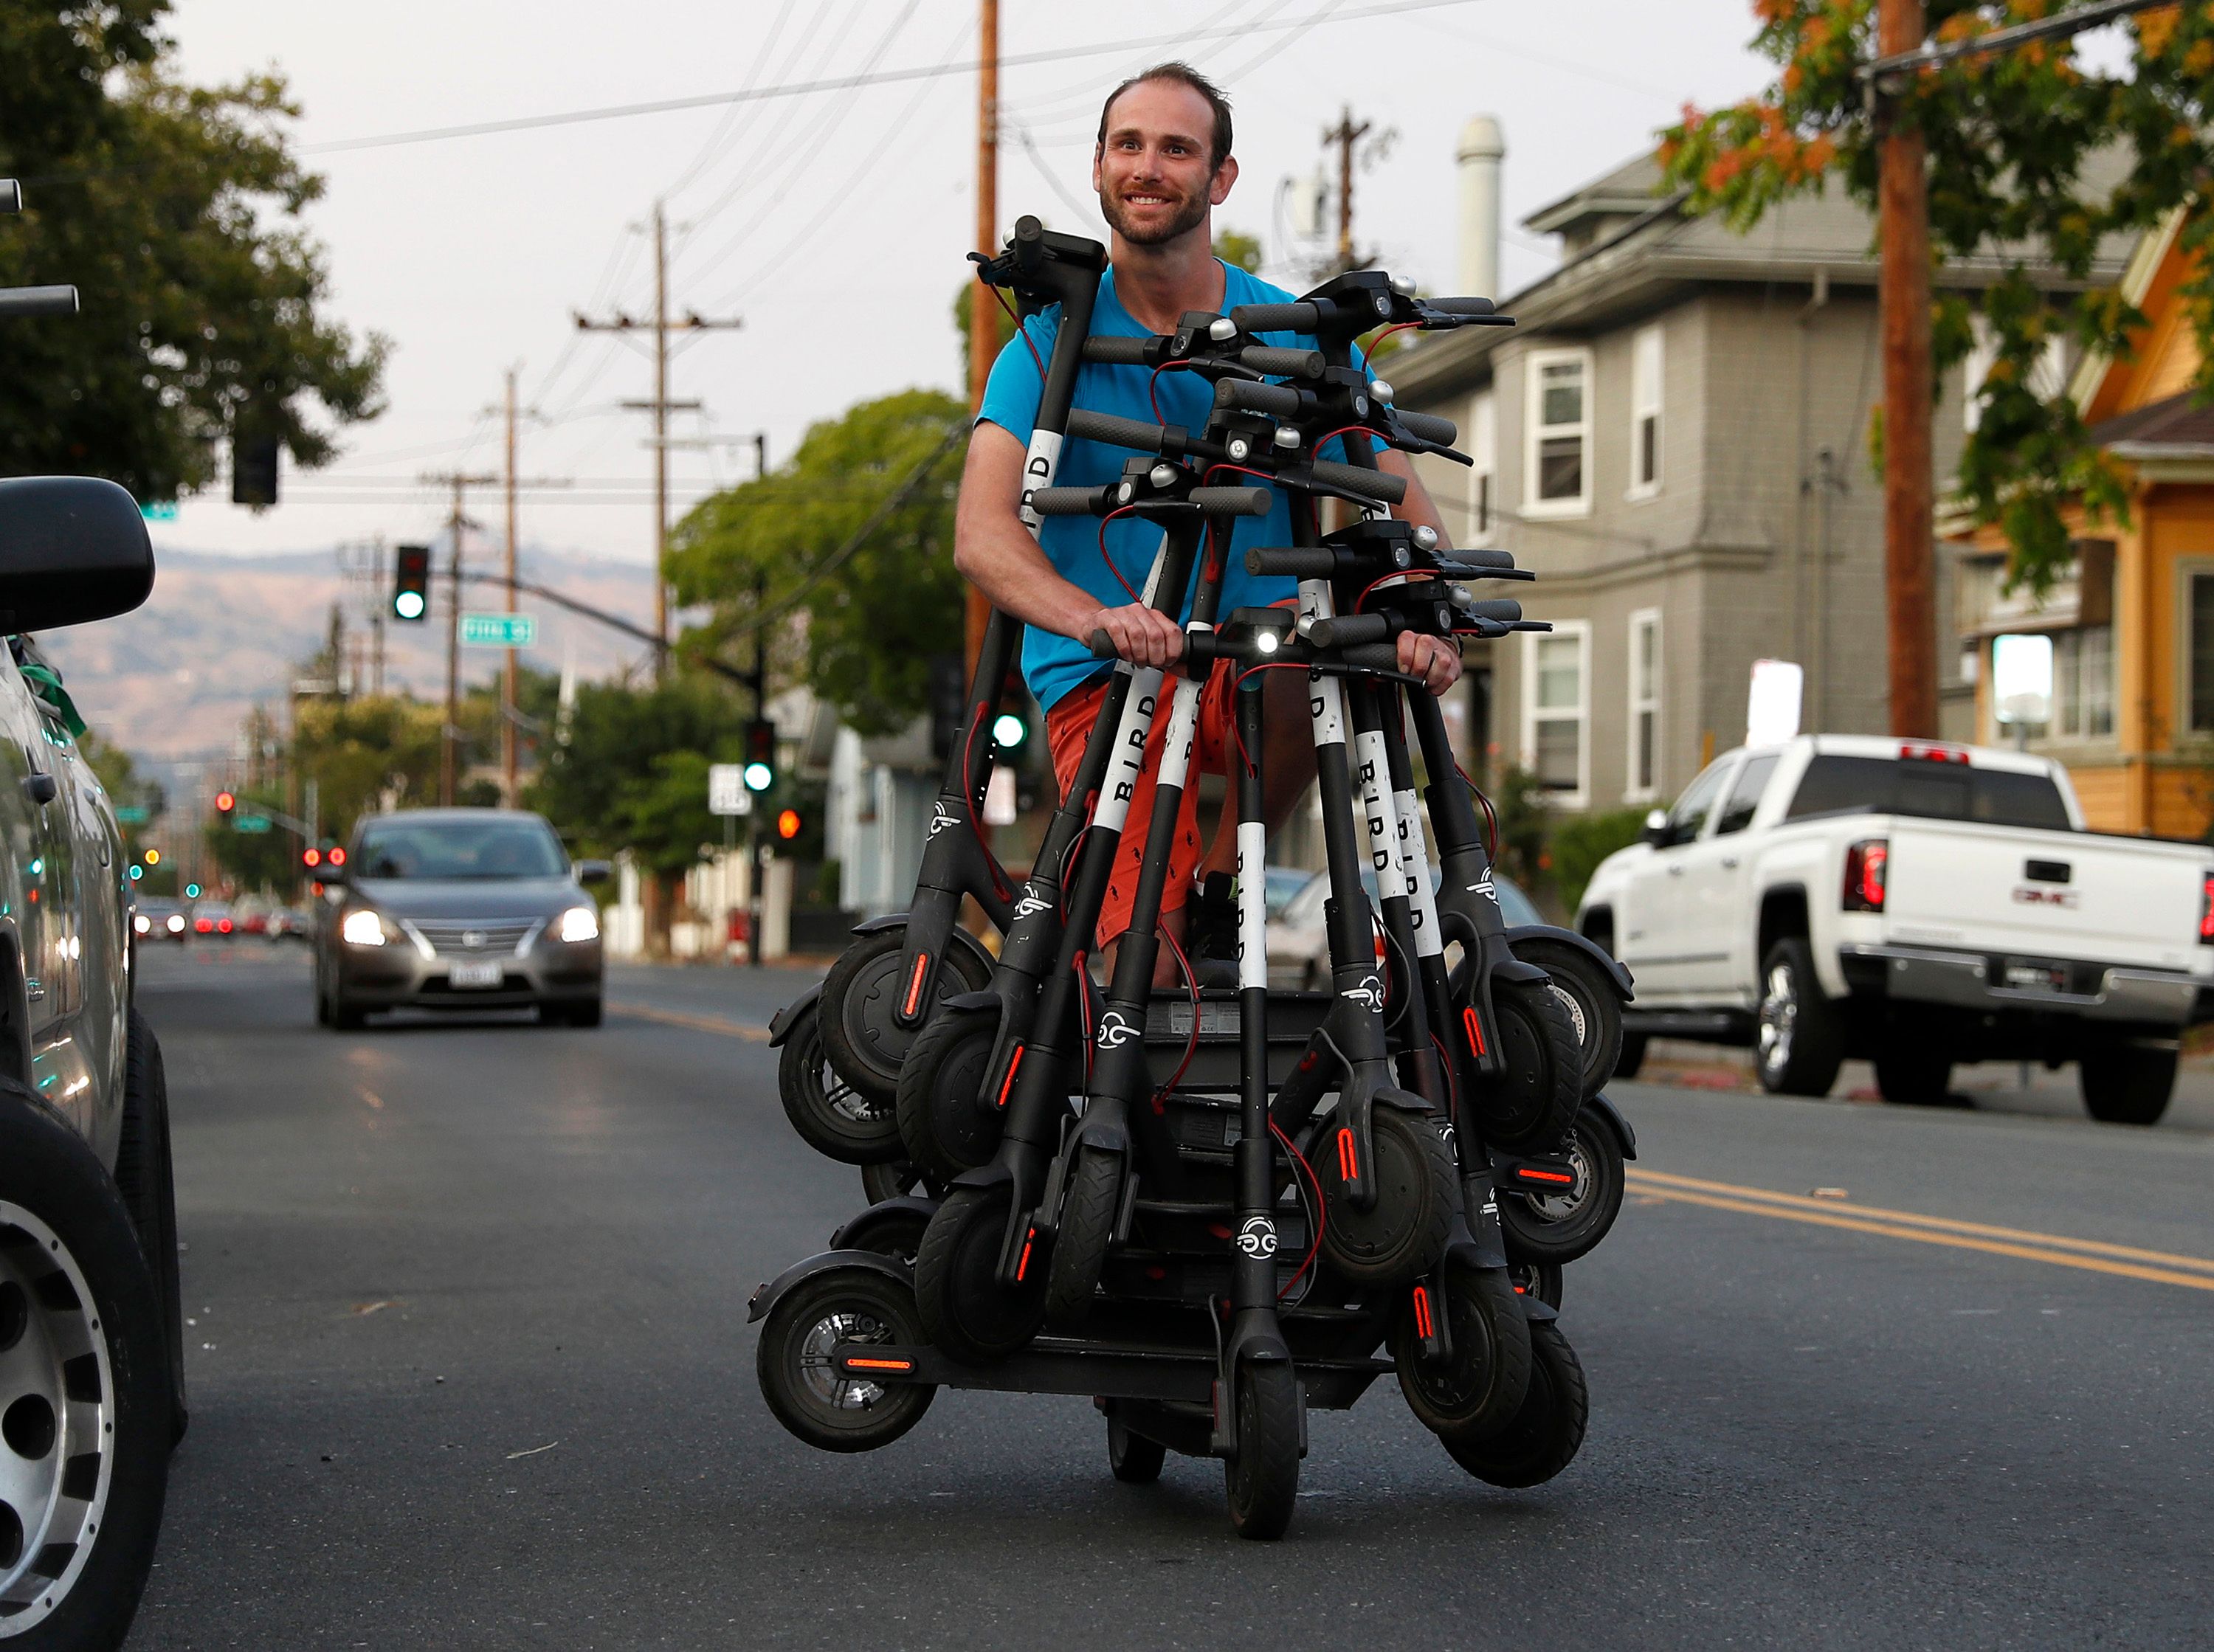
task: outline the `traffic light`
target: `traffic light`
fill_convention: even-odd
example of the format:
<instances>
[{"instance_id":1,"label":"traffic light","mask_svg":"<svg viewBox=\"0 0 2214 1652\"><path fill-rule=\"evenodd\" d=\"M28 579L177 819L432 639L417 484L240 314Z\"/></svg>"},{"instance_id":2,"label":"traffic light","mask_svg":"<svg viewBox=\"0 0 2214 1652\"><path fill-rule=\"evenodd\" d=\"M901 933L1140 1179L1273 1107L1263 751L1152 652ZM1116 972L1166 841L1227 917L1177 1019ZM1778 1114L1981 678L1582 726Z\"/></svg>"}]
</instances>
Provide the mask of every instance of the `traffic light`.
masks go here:
<instances>
[{"instance_id":1,"label":"traffic light","mask_svg":"<svg viewBox=\"0 0 2214 1652\"><path fill-rule=\"evenodd\" d=\"M150 867L158 865L162 858L161 852L158 849L150 848L144 852L144 864Z\"/></svg>"},{"instance_id":2,"label":"traffic light","mask_svg":"<svg viewBox=\"0 0 2214 1652\"><path fill-rule=\"evenodd\" d=\"M748 789L756 793L767 792L774 785L776 778L775 758L776 730L774 723L765 719L756 719L748 723L745 729L745 756L743 778Z\"/></svg>"},{"instance_id":3,"label":"traffic light","mask_svg":"<svg viewBox=\"0 0 2214 1652\"><path fill-rule=\"evenodd\" d=\"M234 432L232 445L233 503L257 507L275 505L278 501L279 455L282 444L277 436Z\"/></svg>"},{"instance_id":4,"label":"traffic light","mask_svg":"<svg viewBox=\"0 0 2214 1652\"><path fill-rule=\"evenodd\" d=\"M992 734L994 743L1002 753L1011 755L1019 749L1029 735L1029 722L1018 712L1009 710L1000 713L993 724Z\"/></svg>"},{"instance_id":5,"label":"traffic light","mask_svg":"<svg viewBox=\"0 0 2214 1652\"><path fill-rule=\"evenodd\" d=\"M792 840L798 836L803 827L803 821L798 810L786 808L779 814L776 823L779 837L785 841Z\"/></svg>"},{"instance_id":6,"label":"traffic light","mask_svg":"<svg viewBox=\"0 0 2214 1652\"><path fill-rule=\"evenodd\" d=\"M214 801L214 808L218 815L227 817L232 814L236 805L236 798L231 791L225 789L217 792Z\"/></svg>"},{"instance_id":7,"label":"traffic light","mask_svg":"<svg viewBox=\"0 0 2214 1652\"><path fill-rule=\"evenodd\" d=\"M324 857L327 864L333 868L341 867L346 863L347 858L346 852L343 847L333 846L326 853Z\"/></svg>"},{"instance_id":8,"label":"traffic light","mask_svg":"<svg viewBox=\"0 0 2214 1652\"><path fill-rule=\"evenodd\" d=\"M394 585L390 605L394 618L403 622L421 622L427 615L431 565L431 547L421 545L401 545L396 547Z\"/></svg>"},{"instance_id":9,"label":"traffic light","mask_svg":"<svg viewBox=\"0 0 2214 1652\"><path fill-rule=\"evenodd\" d=\"M319 849L310 846L303 850L302 859L303 865L310 870L321 865L323 860L323 855Z\"/></svg>"},{"instance_id":10,"label":"traffic light","mask_svg":"<svg viewBox=\"0 0 2214 1652\"><path fill-rule=\"evenodd\" d=\"M194 881L185 886L184 893L187 899L198 899L202 893L201 887Z\"/></svg>"}]
</instances>

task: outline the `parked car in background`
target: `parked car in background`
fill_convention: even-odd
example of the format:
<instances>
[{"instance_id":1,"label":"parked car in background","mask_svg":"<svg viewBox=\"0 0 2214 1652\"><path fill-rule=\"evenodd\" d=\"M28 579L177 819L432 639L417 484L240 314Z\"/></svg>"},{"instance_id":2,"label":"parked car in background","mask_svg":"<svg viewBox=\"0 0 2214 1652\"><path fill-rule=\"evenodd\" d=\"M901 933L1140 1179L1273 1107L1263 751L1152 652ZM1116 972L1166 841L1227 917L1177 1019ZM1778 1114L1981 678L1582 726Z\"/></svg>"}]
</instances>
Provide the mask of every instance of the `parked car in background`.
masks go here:
<instances>
[{"instance_id":1,"label":"parked car in background","mask_svg":"<svg viewBox=\"0 0 2214 1652\"><path fill-rule=\"evenodd\" d=\"M596 906L580 885L610 875L606 862L585 862L572 867L553 828L536 814L486 808L402 811L365 818L358 826L344 865L322 873L331 893L319 919L315 944L318 1021L342 1029L358 1028L370 1011L406 1008L451 1010L534 1008L541 1021L591 1027L602 1020L603 960Z\"/></svg>"},{"instance_id":2,"label":"parked car in background","mask_svg":"<svg viewBox=\"0 0 2214 1652\"><path fill-rule=\"evenodd\" d=\"M1271 986L1318 991L1328 986L1330 977L1329 947L1324 908L1330 890L1327 873L1304 875L1300 886L1270 920L1266 933ZM1542 924L1544 921L1528 896L1508 878L1494 871L1494 882L1506 924L1511 929ZM1379 899L1379 887L1373 869L1363 868L1362 879L1372 904ZM1434 889L1440 875L1433 867L1432 881Z\"/></svg>"},{"instance_id":3,"label":"parked car in background","mask_svg":"<svg viewBox=\"0 0 2214 1652\"><path fill-rule=\"evenodd\" d=\"M1648 1037L1665 1035L1753 1046L1760 1082L1773 1093L1825 1094L1846 1057L1870 1058L1885 1100L1916 1105L1943 1100L1954 1064L1991 1060L2075 1061L2086 1109L2100 1120L2150 1125L2165 1111L2175 1076L2180 1034L2214 1004L2214 851L2207 846L2089 832L2064 767L2028 753L1889 738L1820 735L1723 755L1697 777L1670 811L1654 811L1642 842L1603 861L1583 898L1578 926L1632 969L1638 997L1625 1015L1623 1070L1634 1071Z\"/></svg>"},{"instance_id":4,"label":"parked car in background","mask_svg":"<svg viewBox=\"0 0 2214 1652\"><path fill-rule=\"evenodd\" d=\"M186 939L190 924L178 902L161 896L138 899L134 904L131 930L140 940L162 940L182 943Z\"/></svg>"},{"instance_id":5,"label":"parked car in background","mask_svg":"<svg viewBox=\"0 0 2214 1652\"><path fill-rule=\"evenodd\" d=\"M226 937L233 934L236 927L231 909L228 903L218 900L203 900L193 905L192 916L192 930L196 936Z\"/></svg>"},{"instance_id":6,"label":"parked car in background","mask_svg":"<svg viewBox=\"0 0 2214 1652\"><path fill-rule=\"evenodd\" d=\"M1267 917L1273 920L1280 917L1292 899L1310 884L1316 874L1305 869L1270 865L1264 868L1264 906Z\"/></svg>"}]
</instances>

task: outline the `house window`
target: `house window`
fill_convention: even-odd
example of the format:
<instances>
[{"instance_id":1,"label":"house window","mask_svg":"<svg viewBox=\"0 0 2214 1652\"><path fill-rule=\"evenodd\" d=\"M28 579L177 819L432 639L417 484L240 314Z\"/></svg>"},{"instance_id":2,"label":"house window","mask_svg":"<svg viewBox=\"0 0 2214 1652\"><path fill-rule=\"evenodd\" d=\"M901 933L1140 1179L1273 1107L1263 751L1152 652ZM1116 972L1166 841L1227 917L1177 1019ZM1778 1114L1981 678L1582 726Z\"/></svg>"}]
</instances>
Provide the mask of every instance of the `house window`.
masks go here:
<instances>
[{"instance_id":1,"label":"house window","mask_svg":"<svg viewBox=\"0 0 2214 1652\"><path fill-rule=\"evenodd\" d=\"M2113 728L2113 681L2112 626L2095 626L2059 632L2054 636L2053 680L2053 732L2063 737L2098 738L2112 735Z\"/></svg>"},{"instance_id":2,"label":"house window","mask_svg":"<svg viewBox=\"0 0 2214 1652\"><path fill-rule=\"evenodd\" d=\"M2186 576L2186 637L2187 702L2191 733L2214 733L2214 571L2194 571Z\"/></svg>"},{"instance_id":3,"label":"house window","mask_svg":"<svg viewBox=\"0 0 2214 1652\"><path fill-rule=\"evenodd\" d=\"M1963 367L1963 425L1970 434L1979 430L1982 407L1981 391L1998 358L1997 341L1988 322L1979 314L1971 317L1972 343ZM2050 401L2059 395L2067 384L2067 363L2064 336L2057 331L2047 340L2031 374L2029 389L2042 400Z\"/></svg>"},{"instance_id":4,"label":"house window","mask_svg":"<svg viewBox=\"0 0 2214 1652\"><path fill-rule=\"evenodd\" d=\"M1660 689L1660 611L1645 608L1631 614L1629 625L1628 763L1624 802L1647 802L1655 796L1658 783L1657 760Z\"/></svg>"},{"instance_id":5,"label":"house window","mask_svg":"<svg viewBox=\"0 0 2214 1652\"><path fill-rule=\"evenodd\" d=\"M1589 507L1592 356L1587 350L1536 351L1530 357L1526 427L1525 515L1582 515Z\"/></svg>"},{"instance_id":6,"label":"house window","mask_svg":"<svg viewBox=\"0 0 2214 1652\"><path fill-rule=\"evenodd\" d=\"M1627 495L1633 499L1652 497L1660 491L1662 403L1662 329L1657 325L1641 329L1633 338L1630 448L1631 482Z\"/></svg>"},{"instance_id":7,"label":"house window","mask_svg":"<svg viewBox=\"0 0 2214 1652\"><path fill-rule=\"evenodd\" d=\"M1583 808L1587 797L1588 624L1583 621L1559 621L1550 633L1532 633L1523 658L1523 762L1550 799L1573 808Z\"/></svg>"},{"instance_id":8,"label":"house window","mask_svg":"<svg viewBox=\"0 0 2214 1652\"><path fill-rule=\"evenodd\" d=\"M1495 395L1488 391L1473 398L1470 413L1468 449L1473 461L1469 480L1468 509L1471 527L1470 544L1476 546L1489 546L1494 533L1496 509L1496 430Z\"/></svg>"}]
</instances>

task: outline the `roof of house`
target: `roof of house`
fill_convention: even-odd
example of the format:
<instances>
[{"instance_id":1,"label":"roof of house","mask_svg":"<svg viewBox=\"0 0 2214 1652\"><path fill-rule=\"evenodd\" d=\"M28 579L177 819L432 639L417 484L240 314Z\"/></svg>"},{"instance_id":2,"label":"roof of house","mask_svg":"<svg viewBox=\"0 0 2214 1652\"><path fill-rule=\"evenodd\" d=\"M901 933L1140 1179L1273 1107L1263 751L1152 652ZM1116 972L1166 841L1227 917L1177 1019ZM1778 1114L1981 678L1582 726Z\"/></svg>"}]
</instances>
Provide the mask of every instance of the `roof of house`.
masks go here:
<instances>
[{"instance_id":1,"label":"roof of house","mask_svg":"<svg viewBox=\"0 0 2214 1652\"><path fill-rule=\"evenodd\" d=\"M2125 456L2214 456L2214 408L2199 403L2193 393L2185 391L2092 425L2088 433L2101 445Z\"/></svg>"}]
</instances>

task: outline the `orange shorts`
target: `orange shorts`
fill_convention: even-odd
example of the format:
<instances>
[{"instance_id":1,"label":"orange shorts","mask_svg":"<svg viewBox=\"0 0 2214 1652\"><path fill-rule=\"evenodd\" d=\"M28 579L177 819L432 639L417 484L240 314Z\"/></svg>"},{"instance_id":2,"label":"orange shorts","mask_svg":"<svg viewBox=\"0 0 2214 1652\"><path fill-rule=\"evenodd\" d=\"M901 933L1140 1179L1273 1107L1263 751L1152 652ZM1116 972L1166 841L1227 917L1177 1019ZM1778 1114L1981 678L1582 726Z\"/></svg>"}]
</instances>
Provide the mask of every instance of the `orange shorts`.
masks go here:
<instances>
[{"instance_id":1,"label":"orange shorts","mask_svg":"<svg viewBox=\"0 0 2214 1652\"><path fill-rule=\"evenodd\" d=\"M1202 691L1191 761L1178 813L1161 910L1179 911L1189 897L1203 850L1197 825L1198 777L1202 772L1226 773L1236 739L1231 661L1218 661ZM1177 676L1164 677L1161 710L1155 717L1098 921L1098 944L1103 947L1128 930L1169 718L1168 704ZM1064 796L1075 777L1111 678L1104 677L1065 695L1047 713L1047 734L1059 789Z\"/></svg>"}]
</instances>

